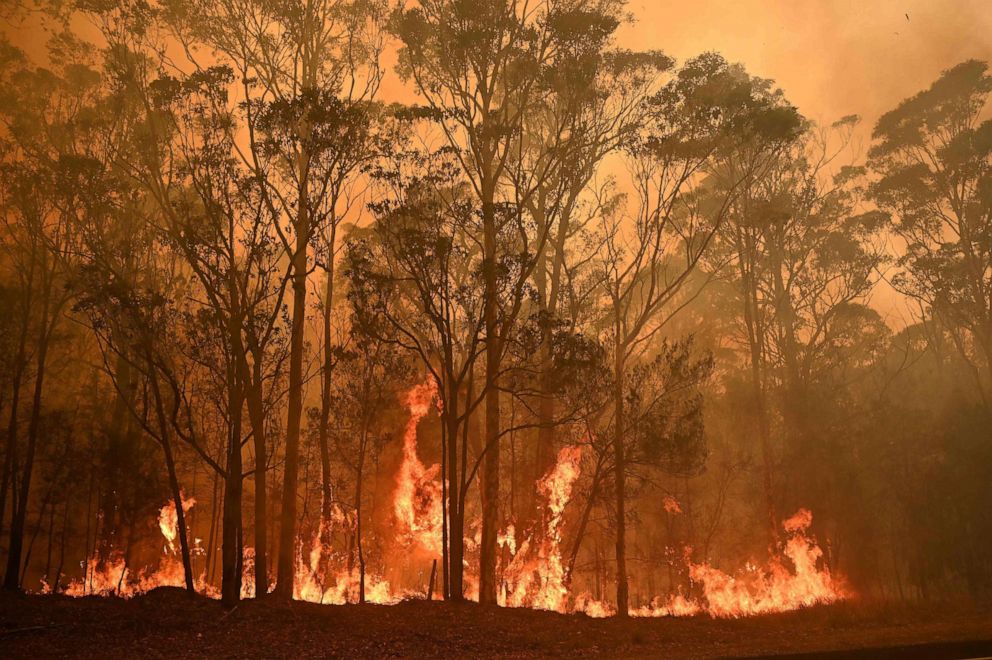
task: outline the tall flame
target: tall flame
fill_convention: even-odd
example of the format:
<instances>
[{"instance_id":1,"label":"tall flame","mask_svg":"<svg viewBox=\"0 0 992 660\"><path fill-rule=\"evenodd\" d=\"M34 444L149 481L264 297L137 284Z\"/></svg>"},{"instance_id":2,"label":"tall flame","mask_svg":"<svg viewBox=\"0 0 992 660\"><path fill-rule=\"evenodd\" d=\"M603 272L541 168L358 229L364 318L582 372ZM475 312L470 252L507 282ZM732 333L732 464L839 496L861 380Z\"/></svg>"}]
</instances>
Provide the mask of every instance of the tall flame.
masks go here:
<instances>
[{"instance_id":1,"label":"tall flame","mask_svg":"<svg viewBox=\"0 0 992 660\"><path fill-rule=\"evenodd\" d=\"M513 558L504 572L505 591L501 600L503 604L514 607L529 607L560 612L567 612L568 592L560 550L563 516L566 506L571 499L573 486L579 476L582 451L581 446L567 446L559 452L556 463L537 484L537 489L547 502L541 539L535 543L530 539L525 540L515 554L513 546L509 546Z\"/></svg>"},{"instance_id":2,"label":"tall flame","mask_svg":"<svg viewBox=\"0 0 992 660\"><path fill-rule=\"evenodd\" d=\"M397 478L397 486L394 497L394 511L401 537L408 543L417 544L430 554L437 555L441 554L443 513L441 495L440 466L436 464L427 469L417 456L417 425L427 414L437 394L436 385L433 378L428 378L425 382L412 388L407 394L405 402L410 414L403 436L403 459Z\"/></svg>"}]
</instances>

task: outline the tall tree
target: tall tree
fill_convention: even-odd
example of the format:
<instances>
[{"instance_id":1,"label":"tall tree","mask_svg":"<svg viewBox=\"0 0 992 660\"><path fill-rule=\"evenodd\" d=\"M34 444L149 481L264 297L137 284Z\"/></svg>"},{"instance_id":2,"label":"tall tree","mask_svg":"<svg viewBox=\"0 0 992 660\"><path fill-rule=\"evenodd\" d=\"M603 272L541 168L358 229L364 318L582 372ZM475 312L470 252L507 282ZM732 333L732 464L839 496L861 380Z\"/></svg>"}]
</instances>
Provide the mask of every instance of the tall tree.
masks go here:
<instances>
[{"instance_id":1,"label":"tall tree","mask_svg":"<svg viewBox=\"0 0 992 660\"><path fill-rule=\"evenodd\" d=\"M194 61L196 45L207 45L236 75L244 102L246 143L235 140L241 161L261 183L261 201L277 220L274 225L292 277L292 321L290 331L288 402L276 593L286 600L294 595L300 442L305 380L304 376L305 328L308 279L314 263L310 253L338 208L340 184L363 160L341 149L340 125L334 123L342 99L349 104L372 100L382 79L378 61L382 45L379 28L385 5L379 0L322 0L298 5L267 1L235 0L221 3L191 1L170 6L168 21Z\"/></svg>"},{"instance_id":2,"label":"tall tree","mask_svg":"<svg viewBox=\"0 0 992 660\"><path fill-rule=\"evenodd\" d=\"M946 71L927 89L916 94L879 119L873 132L874 144L869 153L869 165L879 177L871 191L879 206L893 215L892 229L905 245L905 253L897 261L902 270L893 282L900 291L916 300L947 328L958 350L972 366L975 385L989 406L992 380L992 123L986 113L992 82L987 63L970 59Z\"/></svg>"},{"instance_id":3,"label":"tall tree","mask_svg":"<svg viewBox=\"0 0 992 660\"><path fill-rule=\"evenodd\" d=\"M645 350L647 343L684 304L680 296L692 297L699 292L686 291L686 285L724 219L741 183L753 175L764 159L790 142L799 126L798 114L762 81L750 78L740 67L728 65L720 56L708 54L687 62L667 85L648 100L650 115L641 137L631 146L632 174L637 197L634 218L624 218L622 206L604 220L602 240L603 250L599 268L606 309L605 322L613 364L613 457L616 539L617 613L626 617L630 603L626 559L626 444L631 428L626 404L628 371L634 358ZM751 156L724 194L703 219L692 199L706 177L712 175L729 155L742 150Z\"/></svg>"},{"instance_id":4,"label":"tall tree","mask_svg":"<svg viewBox=\"0 0 992 660\"><path fill-rule=\"evenodd\" d=\"M418 93L432 110L469 183L481 218L486 359L482 392L485 397L482 536L480 551L480 602L496 602L497 539L500 523L501 372L508 341L520 314L526 287L558 219L546 213L531 230L532 199L561 180L554 177L582 148L601 149L600 136L582 123L601 88L590 88L621 18L623 3L610 0L548 0L534 4L520 0L424 0L395 13L392 29L401 41L399 73L414 84ZM547 121L545 127L525 129L532 111Z\"/></svg>"}]
</instances>

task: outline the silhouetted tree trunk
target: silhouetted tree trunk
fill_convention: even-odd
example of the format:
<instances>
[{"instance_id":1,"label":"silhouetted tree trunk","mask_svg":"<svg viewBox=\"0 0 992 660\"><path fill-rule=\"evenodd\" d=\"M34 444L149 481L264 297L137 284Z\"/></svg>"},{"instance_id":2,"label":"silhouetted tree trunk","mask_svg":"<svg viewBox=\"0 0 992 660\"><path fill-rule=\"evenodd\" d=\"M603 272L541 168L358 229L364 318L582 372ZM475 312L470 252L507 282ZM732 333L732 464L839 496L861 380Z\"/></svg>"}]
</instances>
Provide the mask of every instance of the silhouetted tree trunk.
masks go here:
<instances>
[{"instance_id":1,"label":"silhouetted tree trunk","mask_svg":"<svg viewBox=\"0 0 992 660\"><path fill-rule=\"evenodd\" d=\"M189 594L195 593L193 574L183 500L176 467L169 423L166 416L164 403L158 377L149 351L148 353L149 379L154 401L155 411L160 429L160 441L164 452L170 487L177 518L177 533L180 543L181 558L183 563L185 588Z\"/></svg>"},{"instance_id":2,"label":"silhouetted tree trunk","mask_svg":"<svg viewBox=\"0 0 992 660\"><path fill-rule=\"evenodd\" d=\"M266 481L267 453L265 419L263 392L264 383L262 378L260 357L256 356L252 368L252 377L247 389L247 406L251 423L255 455L254 479L255 483L254 510L255 527L254 532L254 566L255 594L256 598L266 595L268 588L268 560L267 529L268 525L267 504L267 485Z\"/></svg>"},{"instance_id":3,"label":"silhouetted tree trunk","mask_svg":"<svg viewBox=\"0 0 992 660\"><path fill-rule=\"evenodd\" d=\"M42 399L49 346L51 338L65 299L53 300L53 289L52 272L47 272L41 294L41 313L37 346L35 378L31 410L27 435L24 466L19 479L19 494L14 508L9 536L8 559L3 588L10 590L19 590L20 584L21 566L27 510L30 502L29 498L41 416ZM41 258L44 265L52 256L45 253ZM16 435L16 417L12 416L15 421L13 429Z\"/></svg>"},{"instance_id":4,"label":"silhouetted tree trunk","mask_svg":"<svg viewBox=\"0 0 992 660\"><path fill-rule=\"evenodd\" d=\"M321 404L318 434L321 468L321 493L320 542L324 548L329 548L331 543L332 513L332 501L333 497L330 452L328 437L329 432L333 362L332 343L332 319L334 284L334 269L336 226L332 222L325 260L325 293L322 313L323 361L321 373Z\"/></svg>"},{"instance_id":5,"label":"silhouetted tree trunk","mask_svg":"<svg viewBox=\"0 0 992 660\"><path fill-rule=\"evenodd\" d=\"M284 600L293 598L296 548L296 527L299 462L299 452L303 398L303 354L306 310L308 263L307 253L310 233L309 204L305 177L299 191L299 216L295 221L296 243L292 259L293 315L291 327L290 344L289 388L284 472L277 571L276 593Z\"/></svg>"}]
</instances>

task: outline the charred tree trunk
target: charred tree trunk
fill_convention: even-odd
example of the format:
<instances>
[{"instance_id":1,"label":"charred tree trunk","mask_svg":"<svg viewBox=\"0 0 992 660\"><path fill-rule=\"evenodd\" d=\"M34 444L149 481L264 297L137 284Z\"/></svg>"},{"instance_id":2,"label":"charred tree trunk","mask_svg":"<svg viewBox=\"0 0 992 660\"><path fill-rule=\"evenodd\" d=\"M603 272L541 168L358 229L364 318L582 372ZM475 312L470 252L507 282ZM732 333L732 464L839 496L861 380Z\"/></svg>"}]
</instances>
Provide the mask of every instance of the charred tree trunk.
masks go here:
<instances>
[{"instance_id":1,"label":"charred tree trunk","mask_svg":"<svg viewBox=\"0 0 992 660\"><path fill-rule=\"evenodd\" d=\"M564 582L566 586L570 586L582 541L584 538L595 502L597 497L602 476L602 460L598 460L596 466L593 477L588 498L582 512L576 534L575 540L572 546L564 578Z\"/></svg>"},{"instance_id":2,"label":"charred tree trunk","mask_svg":"<svg viewBox=\"0 0 992 660\"><path fill-rule=\"evenodd\" d=\"M624 355L625 348L618 340L616 348L614 405L615 409L614 432L614 462L616 518L616 542L615 546L616 564L616 588L617 616L623 618L628 617L629 591L626 567L625 500L625 427L624 392L625 360ZM618 315L616 326L617 337L621 337L621 329Z\"/></svg>"},{"instance_id":3,"label":"charred tree trunk","mask_svg":"<svg viewBox=\"0 0 992 660\"><path fill-rule=\"evenodd\" d=\"M255 526L254 533L254 566L255 598L263 596L268 592L268 564L267 529L268 525L267 506L267 485L266 480L267 452L264 407L263 400L263 380L261 370L260 356L256 356L253 367L252 379L247 391L247 406L252 427L255 458L254 480L255 484L254 509Z\"/></svg>"},{"instance_id":4,"label":"charred tree trunk","mask_svg":"<svg viewBox=\"0 0 992 660\"><path fill-rule=\"evenodd\" d=\"M232 408L232 423L230 432L226 470L222 524L222 603L229 607L236 605L240 599L242 567L242 522L241 517L242 487L241 424L240 401L236 401L239 408Z\"/></svg>"},{"instance_id":5,"label":"charred tree trunk","mask_svg":"<svg viewBox=\"0 0 992 660\"><path fill-rule=\"evenodd\" d=\"M448 486L447 490L448 500L448 543L449 599L455 602L463 601L464 547L463 503L464 499L458 467L458 386L449 380L447 384L449 393L443 409L444 421L447 427L447 448Z\"/></svg>"},{"instance_id":6,"label":"charred tree trunk","mask_svg":"<svg viewBox=\"0 0 992 660\"><path fill-rule=\"evenodd\" d=\"M500 343L497 313L498 309L496 267L496 230L495 207L493 202L495 182L488 182L483 189L484 257L485 300L484 311L486 358L485 387L485 432L482 488L483 502L480 562L479 603L496 604L497 593L496 576L497 542L499 522L500 458L500 396L498 380L500 365ZM452 534L459 536L453 528Z\"/></svg>"},{"instance_id":7,"label":"charred tree trunk","mask_svg":"<svg viewBox=\"0 0 992 660\"><path fill-rule=\"evenodd\" d=\"M12 382L10 413L7 431L7 438L2 477L0 477L0 533L2 533L4 517L6 512L6 507L8 488L13 492L14 484L14 473L17 463L17 455L20 397L22 385L28 359L26 354L29 325L29 309L25 308L18 340L18 346ZM28 275L28 288L29 292L33 279L33 266ZM30 305L31 298L30 294L25 302L26 307Z\"/></svg>"},{"instance_id":8,"label":"charred tree trunk","mask_svg":"<svg viewBox=\"0 0 992 660\"><path fill-rule=\"evenodd\" d=\"M283 488L280 527L276 593L283 601L292 599L294 592L294 575L300 435L303 399L303 356L306 309L306 295L310 220L308 214L308 197L305 177L301 177L301 186L299 204L300 212L296 224L296 244L292 259L293 279L293 315L291 328L288 407Z\"/></svg>"},{"instance_id":9,"label":"charred tree trunk","mask_svg":"<svg viewBox=\"0 0 992 660\"><path fill-rule=\"evenodd\" d=\"M58 306L52 311L50 301L52 284L48 281L43 299L41 325L39 337L34 388L25 452L25 461L19 484L19 493L15 504L9 536L8 559L3 588L17 591L20 587L20 579L25 527L41 413L42 399L49 341L58 311ZM52 319L48 319L51 311Z\"/></svg>"},{"instance_id":10,"label":"charred tree trunk","mask_svg":"<svg viewBox=\"0 0 992 660\"><path fill-rule=\"evenodd\" d=\"M333 365L331 346L331 327L334 285L334 253L335 231L332 226L329 243L326 268L325 297L322 318L323 342L322 388L321 395L320 424L318 433L321 468L321 495L320 542L324 548L330 547L331 542L332 500L333 496L329 440L328 442L331 401L331 376ZM323 553L321 557L326 557L328 553Z\"/></svg>"},{"instance_id":11,"label":"charred tree trunk","mask_svg":"<svg viewBox=\"0 0 992 660\"><path fill-rule=\"evenodd\" d=\"M151 387L161 434L161 443L165 457L171 492L177 516L177 533L179 537L182 562L183 563L185 588L189 594L195 593L190 551L181 491L179 484L168 424L158 378L155 372L150 356L148 360Z\"/></svg>"},{"instance_id":12,"label":"charred tree trunk","mask_svg":"<svg viewBox=\"0 0 992 660\"><path fill-rule=\"evenodd\" d=\"M365 603L366 568L362 542L362 483L366 450L367 446L368 424L367 420L363 420L362 428L360 436L360 443L356 474L355 505L356 526L355 537L356 549L359 571L359 603Z\"/></svg>"}]
</instances>

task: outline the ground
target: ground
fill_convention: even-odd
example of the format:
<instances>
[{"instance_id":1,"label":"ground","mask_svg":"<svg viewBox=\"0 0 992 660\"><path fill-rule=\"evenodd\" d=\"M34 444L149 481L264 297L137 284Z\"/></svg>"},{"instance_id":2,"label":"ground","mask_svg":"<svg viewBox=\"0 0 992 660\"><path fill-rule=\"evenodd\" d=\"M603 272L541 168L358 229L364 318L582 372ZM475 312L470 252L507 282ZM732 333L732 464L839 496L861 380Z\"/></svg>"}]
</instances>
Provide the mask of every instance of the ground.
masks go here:
<instances>
[{"instance_id":1,"label":"ground","mask_svg":"<svg viewBox=\"0 0 992 660\"><path fill-rule=\"evenodd\" d=\"M160 589L129 601L96 597L77 599L58 596L0 595L0 658L76 657L109 658L156 657L338 657L361 658L398 657L494 657L517 658L593 656L602 657L721 657L816 653L833 658L836 652L863 649L856 658L901 657L926 658L992 656L992 609L943 605L918 606L847 603L790 613L735 620L715 620L708 617L619 621L535 611L417 601L391 606L339 606L246 601L233 610L225 610L219 603L171 589Z\"/></svg>"}]
</instances>

